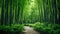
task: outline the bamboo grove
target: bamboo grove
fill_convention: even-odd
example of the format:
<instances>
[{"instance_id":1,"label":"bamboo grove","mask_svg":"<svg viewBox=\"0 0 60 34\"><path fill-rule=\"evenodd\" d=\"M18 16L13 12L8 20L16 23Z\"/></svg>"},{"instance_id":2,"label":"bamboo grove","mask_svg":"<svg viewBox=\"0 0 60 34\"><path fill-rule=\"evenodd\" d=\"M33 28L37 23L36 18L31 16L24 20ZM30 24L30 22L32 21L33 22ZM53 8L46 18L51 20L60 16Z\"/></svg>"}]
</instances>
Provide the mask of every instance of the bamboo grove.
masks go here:
<instances>
[{"instance_id":1,"label":"bamboo grove","mask_svg":"<svg viewBox=\"0 0 60 34\"><path fill-rule=\"evenodd\" d=\"M60 1L60 0L0 0L0 25L10 25L14 23L20 24L27 23L41 22L54 23L59 23L60 11L59 13L60 9L59 11L60 7L60 3L59 5Z\"/></svg>"}]
</instances>

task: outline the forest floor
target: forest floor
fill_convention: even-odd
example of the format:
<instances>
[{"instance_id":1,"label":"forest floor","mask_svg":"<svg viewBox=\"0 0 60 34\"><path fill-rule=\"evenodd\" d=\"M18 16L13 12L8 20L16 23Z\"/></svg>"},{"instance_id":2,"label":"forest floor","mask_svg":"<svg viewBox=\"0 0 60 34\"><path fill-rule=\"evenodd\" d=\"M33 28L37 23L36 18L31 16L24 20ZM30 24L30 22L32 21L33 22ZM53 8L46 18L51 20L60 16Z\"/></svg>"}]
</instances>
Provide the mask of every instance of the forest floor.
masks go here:
<instances>
[{"instance_id":1,"label":"forest floor","mask_svg":"<svg viewBox=\"0 0 60 34\"><path fill-rule=\"evenodd\" d=\"M26 34L41 34L39 32L35 31L32 27L26 26L25 27Z\"/></svg>"}]
</instances>

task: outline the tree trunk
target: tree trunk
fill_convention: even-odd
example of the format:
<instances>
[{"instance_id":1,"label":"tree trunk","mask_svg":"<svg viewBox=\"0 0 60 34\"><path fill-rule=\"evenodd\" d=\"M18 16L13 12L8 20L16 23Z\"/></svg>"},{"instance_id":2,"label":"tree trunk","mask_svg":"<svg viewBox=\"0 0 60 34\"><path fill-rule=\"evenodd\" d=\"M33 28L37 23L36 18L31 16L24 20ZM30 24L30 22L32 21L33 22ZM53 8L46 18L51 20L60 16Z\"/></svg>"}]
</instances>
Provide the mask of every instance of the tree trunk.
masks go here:
<instances>
[{"instance_id":1,"label":"tree trunk","mask_svg":"<svg viewBox=\"0 0 60 34\"><path fill-rule=\"evenodd\" d=\"M3 25L4 21L4 16L5 18L4 13L4 0L2 0L2 6L1 17L1 25Z\"/></svg>"}]
</instances>

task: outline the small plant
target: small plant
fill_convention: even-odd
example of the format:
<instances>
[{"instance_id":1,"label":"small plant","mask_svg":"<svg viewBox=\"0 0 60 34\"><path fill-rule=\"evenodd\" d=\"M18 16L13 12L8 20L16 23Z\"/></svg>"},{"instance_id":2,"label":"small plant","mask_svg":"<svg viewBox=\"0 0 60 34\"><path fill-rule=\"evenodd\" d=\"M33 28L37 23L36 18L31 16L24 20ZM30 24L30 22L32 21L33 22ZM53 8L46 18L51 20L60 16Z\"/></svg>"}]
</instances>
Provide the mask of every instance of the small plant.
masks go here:
<instances>
[{"instance_id":1,"label":"small plant","mask_svg":"<svg viewBox=\"0 0 60 34\"><path fill-rule=\"evenodd\" d=\"M28 24L28 26L33 27L35 25L33 24Z\"/></svg>"},{"instance_id":2,"label":"small plant","mask_svg":"<svg viewBox=\"0 0 60 34\"><path fill-rule=\"evenodd\" d=\"M20 24L12 24L11 26L3 25L0 26L0 31L5 33L6 34L17 34L22 33L23 29L24 31L24 26Z\"/></svg>"},{"instance_id":3,"label":"small plant","mask_svg":"<svg viewBox=\"0 0 60 34\"><path fill-rule=\"evenodd\" d=\"M60 33L60 25L58 24L47 24L38 22L34 24L34 29L39 32L42 32L42 34L60 34L59 31Z\"/></svg>"}]
</instances>

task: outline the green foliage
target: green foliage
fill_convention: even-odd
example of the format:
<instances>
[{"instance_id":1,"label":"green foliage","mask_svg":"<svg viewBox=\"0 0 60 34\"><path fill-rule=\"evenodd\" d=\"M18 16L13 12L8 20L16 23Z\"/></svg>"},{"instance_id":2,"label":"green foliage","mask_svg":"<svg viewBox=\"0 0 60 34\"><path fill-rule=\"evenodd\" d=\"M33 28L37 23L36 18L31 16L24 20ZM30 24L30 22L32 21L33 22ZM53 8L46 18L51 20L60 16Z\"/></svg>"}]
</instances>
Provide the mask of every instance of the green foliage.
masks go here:
<instances>
[{"instance_id":1,"label":"green foliage","mask_svg":"<svg viewBox=\"0 0 60 34\"><path fill-rule=\"evenodd\" d=\"M20 24L12 24L11 26L3 25L0 26L0 31L3 31L9 33L7 32L12 32L9 34L14 33L18 33L16 32L20 33L24 30L24 26Z\"/></svg>"},{"instance_id":2,"label":"green foliage","mask_svg":"<svg viewBox=\"0 0 60 34\"><path fill-rule=\"evenodd\" d=\"M30 24L27 26L33 27L34 25L35 24Z\"/></svg>"},{"instance_id":3,"label":"green foliage","mask_svg":"<svg viewBox=\"0 0 60 34\"><path fill-rule=\"evenodd\" d=\"M35 25L33 24L27 24L24 26L28 26L33 27Z\"/></svg>"},{"instance_id":4,"label":"green foliage","mask_svg":"<svg viewBox=\"0 0 60 34\"><path fill-rule=\"evenodd\" d=\"M24 30L24 26L20 24L12 24L11 28L16 30L17 31L23 31Z\"/></svg>"},{"instance_id":5,"label":"green foliage","mask_svg":"<svg viewBox=\"0 0 60 34\"><path fill-rule=\"evenodd\" d=\"M35 23L33 27L34 27L35 30L43 34L46 34L44 33L49 34L60 34L59 31L60 33L60 25L56 24L47 24L38 22L36 23Z\"/></svg>"}]
</instances>

